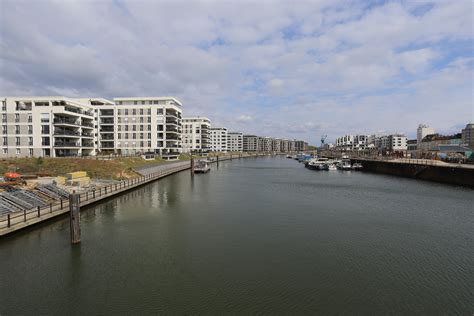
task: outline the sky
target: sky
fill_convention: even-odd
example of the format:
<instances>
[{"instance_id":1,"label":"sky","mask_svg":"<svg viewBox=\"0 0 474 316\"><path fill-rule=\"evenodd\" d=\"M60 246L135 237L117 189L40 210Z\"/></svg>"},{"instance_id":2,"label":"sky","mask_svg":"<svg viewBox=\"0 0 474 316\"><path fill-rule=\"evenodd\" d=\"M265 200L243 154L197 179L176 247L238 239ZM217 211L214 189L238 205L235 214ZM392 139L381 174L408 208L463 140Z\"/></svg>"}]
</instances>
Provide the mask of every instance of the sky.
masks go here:
<instances>
[{"instance_id":1,"label":"sky","mask_svg":"<svg viewBox=\"0 0 474 316\"><path fill-rule=\"evenodd\" d=\"M346 134L403 133L413 139L419 123L427 124L444 134L459 132L468 123L474 121L474 2L470 0L442 1L355 1L348 0L276 1L127 1L123 0L79 1L66 0L48 1L0 0L0 96L25 96L60 95L76 97L175 96L182 102L184 116L208 116L214 125L263 136L303 139L318 145L321 135L327 135L329 141Z\"/></svg>"}]
</instances>

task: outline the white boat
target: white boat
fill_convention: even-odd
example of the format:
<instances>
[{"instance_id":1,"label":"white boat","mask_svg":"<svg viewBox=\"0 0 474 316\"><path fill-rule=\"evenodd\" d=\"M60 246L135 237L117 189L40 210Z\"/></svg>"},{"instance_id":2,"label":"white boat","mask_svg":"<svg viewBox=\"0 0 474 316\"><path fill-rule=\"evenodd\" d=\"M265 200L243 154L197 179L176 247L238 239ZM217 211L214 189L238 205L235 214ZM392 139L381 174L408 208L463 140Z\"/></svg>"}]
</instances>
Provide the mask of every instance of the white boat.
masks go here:
<instances>
[{"instance_id":1,"label":"white boat","mask_svg":"<svg viewBox=\"0 0 474 316\"><path fill-rule=\"evenodd\" d=\"M328 169L326 170L331 171L337 170L337 168L335 164L328 164Z\"/></svg>"},{"instance_id":2,"label":"white boat","mask_svg":"<svg viewBox=\"0 0 474 316\"><path fill-rule=\"evenodd\" d=\"M350 160L346 159L342 159L337 165L337 169L342 170L351 170L351 164Z\"/></svg>"},{"instance_id":3,"label":"white boat","mask_svg":"<svg viewBox=\"0 0 474 316\"><path fill-rule=\"evenodd\" d=\"M328 162L328 158L313 158L305 165L308 169L315 170L324 170L319 168Z\"/></svg>"},{"instance_id":4,"label":"white boat","mask_svg":"<svg viewBox=\"0 0 474 316\"><path fill-rule=\"evenodd\" d=\"M210 171L211 169L207 161L205 160L200 160L196 162L194 166L194 173L206 173Z\"/></svg>"},{"instance_id":5,"label":"white boat","mask_svg":"<svg viewBox=\"0 0 474 316\"><path fill-rule=\"evenodd\" d=\"M360 163L354 163L352 166L352 170L359 170L363 169L363 165Z\"/></svg>"}]
</instances>

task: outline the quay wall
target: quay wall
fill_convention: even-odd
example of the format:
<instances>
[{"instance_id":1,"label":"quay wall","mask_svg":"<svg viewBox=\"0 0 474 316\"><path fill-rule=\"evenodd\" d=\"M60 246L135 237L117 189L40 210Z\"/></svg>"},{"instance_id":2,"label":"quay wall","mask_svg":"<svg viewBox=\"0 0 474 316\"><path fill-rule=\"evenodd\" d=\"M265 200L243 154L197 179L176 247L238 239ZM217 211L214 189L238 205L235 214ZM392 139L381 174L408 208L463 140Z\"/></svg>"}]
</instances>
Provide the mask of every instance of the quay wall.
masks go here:
<instances>
[{"instance_id":1,"label":"quay wall","mask_svg":"<svg viewBox=\"0 0 474 316\"><path fill-rule=\"evenodd\" d=\"M376 160L355 159L351 159L352 162L358 162L362 163L364 172L369 172L386 174L410 178L449 184L473 187L474 189L474 168L468 168L461 166L450 166L430 165L405 162L396 162Z\"/></svg>"}]
</instances>

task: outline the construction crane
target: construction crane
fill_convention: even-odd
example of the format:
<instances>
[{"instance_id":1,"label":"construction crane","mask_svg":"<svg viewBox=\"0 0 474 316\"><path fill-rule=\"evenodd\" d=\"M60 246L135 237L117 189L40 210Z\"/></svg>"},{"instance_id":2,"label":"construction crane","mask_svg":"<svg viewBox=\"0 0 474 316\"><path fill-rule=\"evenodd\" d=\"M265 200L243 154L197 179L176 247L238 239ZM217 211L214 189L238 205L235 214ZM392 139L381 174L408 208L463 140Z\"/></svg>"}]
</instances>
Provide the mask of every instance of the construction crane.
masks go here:
<instances>
[{"instance_id":1,"label":"construction crane","mask_svg":"<svg viewBox=\"0 0 474 316\"><path fill-rule=\"evenodd\" d=\"M321 148L324 147L325 141L327 137L327 135L322 135L321 138Z\"/></svg>"}]
</instances>

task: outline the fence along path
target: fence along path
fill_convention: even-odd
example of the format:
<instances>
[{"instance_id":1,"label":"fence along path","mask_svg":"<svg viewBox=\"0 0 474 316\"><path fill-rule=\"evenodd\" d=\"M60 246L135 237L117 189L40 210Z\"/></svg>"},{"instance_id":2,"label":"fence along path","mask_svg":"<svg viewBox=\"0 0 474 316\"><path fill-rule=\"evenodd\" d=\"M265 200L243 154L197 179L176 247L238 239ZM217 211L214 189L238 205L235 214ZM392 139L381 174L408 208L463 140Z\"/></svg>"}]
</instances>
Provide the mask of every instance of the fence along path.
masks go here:
<instances>
[{"instance_id":1,"label":"fence along path","mask_svg":"<svg viewBox=\"0 0 474 316\"><path fill-rule=\"evenodd\" d=\"M86 192L80 193L79 198L81 207L97 202L104 199L121 193L177 172L192 168L190 160L183 162L166 163L154 166L149 166L138 168L135 170L142 175L140 177L126 180L100 187ZM0 217L0 237L24 228L69 212L69 200L64 198L44 206L32 209L9 213ZM242 154L240 155L220 156L219 161L234 159L241 157L244 158L249 157L262 156L263 155ZM215 160L210 162L217 162Z\"/></svg>"}]
</instances>

